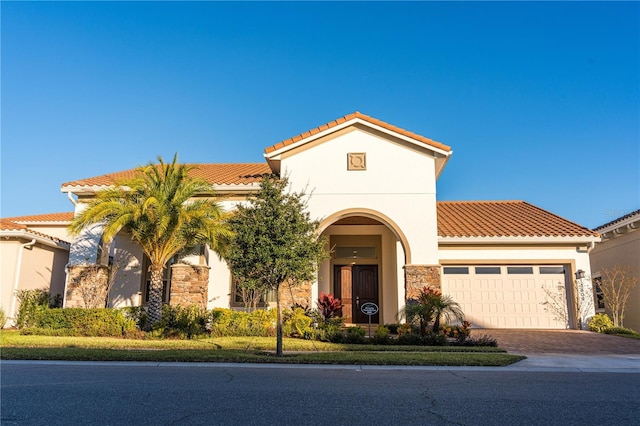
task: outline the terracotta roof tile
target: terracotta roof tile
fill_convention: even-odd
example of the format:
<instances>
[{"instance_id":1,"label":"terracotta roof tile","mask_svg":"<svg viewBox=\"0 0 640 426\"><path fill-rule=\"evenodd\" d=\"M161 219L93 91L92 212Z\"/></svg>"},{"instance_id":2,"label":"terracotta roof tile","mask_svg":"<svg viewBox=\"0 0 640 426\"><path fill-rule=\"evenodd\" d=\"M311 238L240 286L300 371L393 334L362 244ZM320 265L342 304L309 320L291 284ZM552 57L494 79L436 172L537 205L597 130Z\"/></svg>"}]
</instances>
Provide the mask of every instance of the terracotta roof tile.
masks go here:
<instances>
[{"instance_id":1,"label":"terracotta roof tile","mask_svg":"<svg viewBox=\"0 0 640 426\"><path fill-rule=\"evenodd\" d=\"M26 225L20 224L12 221L8 219L0 219L0 230L11 231L17 231L26 230L28 229Z\"/></svg>"},{"instance_id":2,"label":"terracotta roof tile","mask_svg":"<svg viewBox=\"0 0 640 426\"><path fill-rule=\"evenodd\" d=\"M522 201L439 201L437 205L438 235L442 237L510 237L514 236L531 237L598 236L593 231L526 202Z\"/></svg>"},{"instance_id":3,"label":"terracotta roof tile","mask_svg":"<svg viewBox=\"0 0 640 426\"><path fill-rule=\"evenodd\" d=\"M74 212L62 212L60 213L51 213L36 215L21 216L17 217L4 218L3 220L7 220L20 223L37 222L65 222L73 220Z\"/></svg>"},{"instance_id":4,"label":"terracotta roof tile","mask_svg":"<svg viewBox=\"0 0 640 426\"><path fill-rule=\"evenodd\" d=\"M272 172L267 163L247 163L245 164L189 164L195 168L191 172L192 176L202 178L212 185L227 185L250 184L259 182L263 175ZM113 184L119 180L133 178L137 172L137 168L78 180L65 183L61 187L108 186Z\"/></svg>"},{"instance_id":5,"label":"terracotta roof tile","mask_svg":"<svg viewBox=\"0 0 640 426\"><path fill-rule=\"evenodd\" d=\"M68 242L58 238L30 229L26 225L18 223L8 219L0 219L0 231L22 231L31 235L36 236L42 237L55 242L61 242L59 243L69 244Z\"/></svg>"},{"instance_id":6,"label":"terracotta roof tile","mask_svg":"<svg viewBox=\"0 0 640 426\"><path fill-rule=\"evenodd\" d=\"M265 148L265 153L270 153L295 143L305 138L310 136L337 126L355 118L358 118L362 120L419 141L429 146L447 151L451 151L450 147L441 143L377 119L366 115L356 111L356 112L347 115L290 138L275 144L269 147Z\"/></svg>"}]
</instances>

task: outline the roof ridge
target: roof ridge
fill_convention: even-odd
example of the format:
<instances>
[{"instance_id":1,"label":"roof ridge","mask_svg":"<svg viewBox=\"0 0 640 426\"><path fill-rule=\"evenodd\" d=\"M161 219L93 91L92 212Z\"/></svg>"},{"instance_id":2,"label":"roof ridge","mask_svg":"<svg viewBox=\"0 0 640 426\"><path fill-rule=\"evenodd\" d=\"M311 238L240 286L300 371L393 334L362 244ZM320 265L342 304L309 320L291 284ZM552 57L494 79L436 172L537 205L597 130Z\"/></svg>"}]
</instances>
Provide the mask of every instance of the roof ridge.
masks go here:
<instances>
[{"instance_id":1,"label":"roof ridge","mask_svg":"<svg viewBox=\"0 0 640 426\"><path fill-rule=\"evenodd\" d=\"M553 215L557 218L570 223L579 227L587 231L592 232L592 230L571 220L565 218L557 214L530 203L526 201L522 201L526 204L530 206L547 214Z\"/></svg>"},{"instance_id":2,"label":"roof ridge","mask_svg":"<svg viewBox=\"0 0 640 426\"><path fill-rule=\"evenodd\" d=\"M463 204L466 203L479 203L477 204L484 203L526 203L526 201L522 200L437 200L437 203L452 203L450 204L457 203Z\"/></svg>"},{"instance_id":3,"label":"roof ridge","mask_svg":"<svg viewBox=\"0 0 640 426\"><path fill-rule=\"evenodd\" d=\"M355 111L316 127L279 142L264 149L265 155L278 150L326 130L330 129L355 118L358 118L396 133L406 136L424 143L429 146L447 151L451 151L451 147L434 140L381 120L363 113L359 111Z\"/></svg>"}]
</instances>

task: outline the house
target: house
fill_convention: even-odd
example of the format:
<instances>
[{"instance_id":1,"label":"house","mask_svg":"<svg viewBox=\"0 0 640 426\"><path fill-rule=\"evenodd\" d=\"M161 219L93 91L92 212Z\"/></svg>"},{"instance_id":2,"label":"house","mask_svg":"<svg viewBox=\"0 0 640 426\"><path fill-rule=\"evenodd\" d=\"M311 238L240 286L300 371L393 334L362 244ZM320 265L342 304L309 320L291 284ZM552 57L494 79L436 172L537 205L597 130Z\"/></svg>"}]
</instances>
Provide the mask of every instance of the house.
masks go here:
<instances>
[{"instance_id":1,"label":"house","mask_svg":"<svg viewBox=\"0 0 640 426\"><path fill-rule=\"evenodd\" d=\"M497 328L560 328L577 327L576 292L571 284L576 270L590 271L589 250L599 239L597 233L523 201L473 201L437 202L436 183L452 154L449 146L363 114L355 112L268 147L264 151L265 162L252 164L199 164L192 173L209 181L223 207L229 210L258 190L262 174L273 173L288 177L294 190L313 189L308 205L311 215L321 220L319 231L327 238L332 257L320 265L315 281L294 289L284 289L281 294L286 303L300 303L311 306L321 292L332 293L341 298L344 306L343 313L348 323L365 323L370 319L359 310L363 303L374 302L380 311L371 318L373 323L393 323L404 303L425 285L437 286L459 303L474 327ZM109 302L113 307L146 304L148 283L147 262L140 248L122 231L108 248L104 246L99 225L83 231L71 244L64 306L79 306L76 290L90 265L114 263L118 269ZM165 301L174 304L197 304L206 308L241 307L228 266L206 247L200 247L166 269L165 278ZM74 202L76 214L100 190L136 172L129 170L64 183L61 189ZM594 314L592 305L582 316ZM559 308L551 309L550 297Z\"/></svg>"},{"instance_id":2,"label":"house","mask_svg":"<svg viewBox=\"0 0 640 426\"><path fill-rule=\"evenodd\" d=\"M73 216L72 212L14 218L0 219L0 283L0 305L8 318L14 320L19 304L17 297L19 290L41 289L49 291L52 296L64 294L65 282L65 267L68 262L70 245L67 241L67 234L66 227Z\"/></svg>"},{"instance_id":3,"label":"house","mask_svg":"<svg viewBox=\"0 0 640 426\"><path fill-rule=\"evenodd\" d=\"M640 277L640 220L640 209L611 221L594 229L601 235L602 241L597 244L590 254L590 259L592 266L592 279L597 282L601 275L602 270L616 266L630 266L632 276ZM625 327L640 331L640 284L632 290L625 313L623 322ZM596 308L598 312L610 312L597 286L596 290Z\"/></svg>"}]
</instances>

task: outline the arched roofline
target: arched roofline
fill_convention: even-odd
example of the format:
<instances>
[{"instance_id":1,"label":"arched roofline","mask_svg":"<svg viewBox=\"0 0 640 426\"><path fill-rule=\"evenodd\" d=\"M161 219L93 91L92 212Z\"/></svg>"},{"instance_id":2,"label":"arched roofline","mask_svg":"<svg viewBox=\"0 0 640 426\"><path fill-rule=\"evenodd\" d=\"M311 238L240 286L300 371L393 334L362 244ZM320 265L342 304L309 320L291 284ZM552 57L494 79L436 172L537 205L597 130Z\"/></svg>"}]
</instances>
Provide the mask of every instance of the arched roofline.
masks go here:
<instances>
[{"instance_id":1,"label":"arched roofline","mask_svg":"<svg viewBox=\"0 0 640 426\"><path fill-rule=\"evenodd\" d=\"M390 229L402 244L405 256L405 264L411 264L411 250L407 238L398 225L391 219L387 216L375 210L363 208L349 208L332 214L321 221L318 228L318 233L321 234L330 226L336 222L342 219L355 216L361 216L377 220Z\"/></svg>"}]
</instances>

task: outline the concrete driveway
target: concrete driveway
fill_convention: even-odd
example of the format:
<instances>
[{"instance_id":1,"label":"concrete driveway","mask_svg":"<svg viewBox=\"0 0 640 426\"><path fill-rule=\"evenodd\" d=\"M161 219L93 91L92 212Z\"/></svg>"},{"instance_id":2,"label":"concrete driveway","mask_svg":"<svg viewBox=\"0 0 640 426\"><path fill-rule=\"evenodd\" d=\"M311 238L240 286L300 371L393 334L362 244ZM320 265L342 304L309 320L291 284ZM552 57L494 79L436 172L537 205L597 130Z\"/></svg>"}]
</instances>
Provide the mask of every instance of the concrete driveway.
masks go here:
<instances>
[{"instance_id":1,"label":"concrete driveway","mask_svg":"<svg viewBox=\"0 0 640 426\"><path fill-rule=\"evenodd\" d=\"M579 355L640 355L640 340L585 331L571 330L533 330L511 329L473 329L472 336L478 336L484 334L494 337L498 341L498 346L506 350L510 353L527 355L544 354Z\"/></svg>"}]
</instances>

